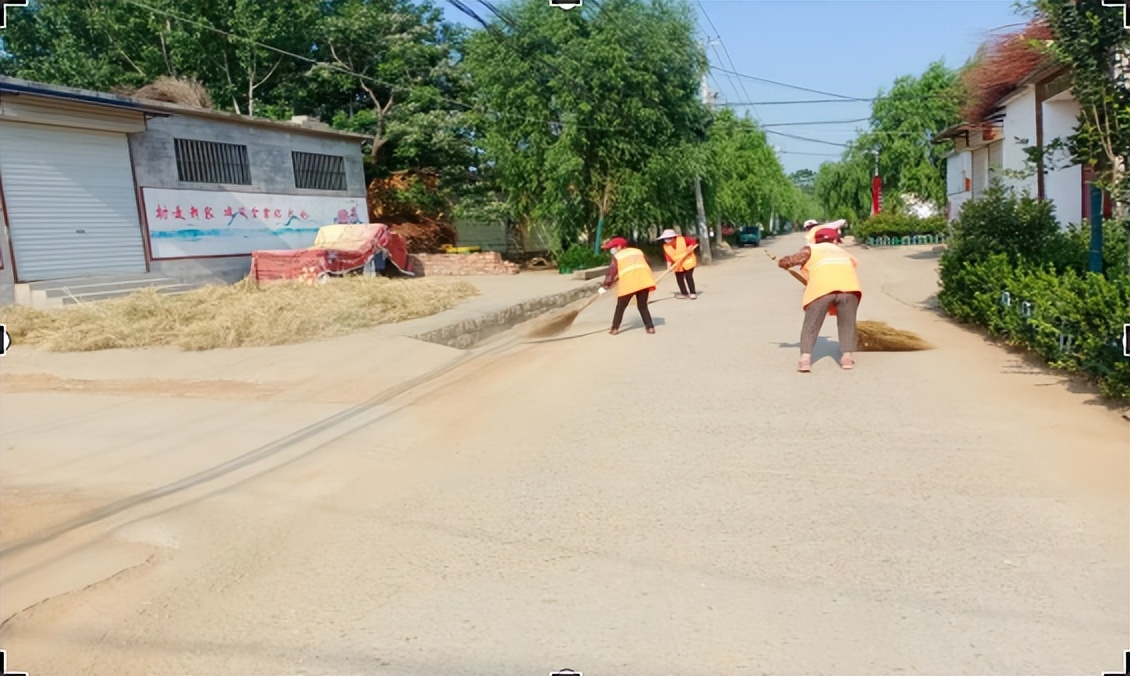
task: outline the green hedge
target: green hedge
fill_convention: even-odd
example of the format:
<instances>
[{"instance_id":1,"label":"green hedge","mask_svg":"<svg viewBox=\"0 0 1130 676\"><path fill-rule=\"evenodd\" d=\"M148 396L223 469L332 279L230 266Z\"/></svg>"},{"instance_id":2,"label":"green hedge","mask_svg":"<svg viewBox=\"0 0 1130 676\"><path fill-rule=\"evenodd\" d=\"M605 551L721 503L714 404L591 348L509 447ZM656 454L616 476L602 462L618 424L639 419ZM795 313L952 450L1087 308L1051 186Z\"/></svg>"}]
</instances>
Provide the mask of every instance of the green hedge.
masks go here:
<instances>
[{"instance_id":1,"label":"green hedge","mask_svg":"<svg viewBox=\"0 0 1130 676\"><path fill-rule=\"evenodd\" d=\"M862 241L870 238L889 237L903 237L929 235L933 236L945 234L947 230L945 217L935 216L922 219L909 215L881 213L848 230L856 239Z\"/></svg>"},{"instance_id":2,"label":"green hedge","mask_svg":"<svg viewBox=\"0 0 1130 676\"><path fill-rule=\"evenodd\" d=\"M945 312L955 319L984 326L992 335L1005 338L1010 344L1027 347L1054 367L1089 375L1095 379L1106 396L1118 399L1130 398L1130 361L1123 356L1120 342L1123 324L1130 321L1130 276L1116 273L1109 278L1097 273L1077 273L1072 269L1058 274L1050 264L1039 266L1024 262L1012 264L1006 254L995 254L980 262L963 262L958 266L944 266L939 301Z\"/></svg>"},{"instance_id":3,"label":"green hedge","mask_svg":"<svg viewBox=\"0 0 1130 676\"><path fill-rule=\"evenodd\" d=\"M1089 375L1096 380L1106 396L1117 399L1130 398L1130 361L1123 356L1120 342L1123 324L1130 322L1130 276L1127 269L1127 230L1124 223L1104 223L1104 274L1086 272L1091 229L1080 227L1062 230L1056 222L1052 205L1019 194L994 181L982 198L964 204L941 259L940 304L946 313L957 320L977 324L1012 344L1028 348L1056 368Z\"/></svg>"},{"instance_id":4,"label":"green hedge","mask_svg":"<svg viewBox=\"0 0 1130 676\"><path fill-rule=\"evenodd\" d=\"M605 266L610 263L611 256L607 251L594 252L590 246L574 245L557 257L558 270L562 273L570 273L576 270L581 270Z\"/></svg>"}]
</instances>

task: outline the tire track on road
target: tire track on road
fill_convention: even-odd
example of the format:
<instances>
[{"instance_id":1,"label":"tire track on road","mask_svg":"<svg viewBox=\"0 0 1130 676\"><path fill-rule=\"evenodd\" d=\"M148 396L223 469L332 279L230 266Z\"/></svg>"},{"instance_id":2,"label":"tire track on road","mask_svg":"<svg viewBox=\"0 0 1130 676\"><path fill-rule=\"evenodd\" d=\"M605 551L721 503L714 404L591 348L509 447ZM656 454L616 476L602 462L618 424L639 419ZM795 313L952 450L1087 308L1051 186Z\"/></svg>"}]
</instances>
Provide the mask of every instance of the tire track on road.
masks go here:
<instances>
[{"instance_id":1,"label":"tire track on road","mask_svg":"<svg viewBox=\"0 0 1130 676\"><path fill-rule=\"evenodd\" d=\"M0 565L7 559L56 538L120 514L134 508L223 478L239 470L268 460L301 443L354 420L380 406L432 382L462 366L517 345L519 341L513 339L475 350L467 351L442 366L391 388L365 401L225 462L176 481L114 502L97 509L91 510L33 535L26 536L0 548ZM318 450L339 437L357 430L350 429L341 435L337 435L307 451L304 455ZM364 422L361 426L372 424L385 417L387 413L375 419Z\"/></svg>"}]
</instances>

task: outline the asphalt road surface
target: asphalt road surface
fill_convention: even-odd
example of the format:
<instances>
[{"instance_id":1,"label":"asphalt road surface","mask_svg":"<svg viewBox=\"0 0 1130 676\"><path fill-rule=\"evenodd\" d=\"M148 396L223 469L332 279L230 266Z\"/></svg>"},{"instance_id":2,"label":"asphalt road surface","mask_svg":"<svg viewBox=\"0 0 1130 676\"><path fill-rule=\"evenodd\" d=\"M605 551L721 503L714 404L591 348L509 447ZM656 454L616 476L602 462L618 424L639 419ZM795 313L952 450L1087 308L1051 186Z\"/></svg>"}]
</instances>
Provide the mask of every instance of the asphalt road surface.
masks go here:
<instances>
[{"instance_id":1,"label":"asphalt road surface","mask_svg":"<svg viewBox=\"0 0 1130 676\"><path fill-rule=\"evenodd\" d=\"M646 335L632 307L621 335L607 336L612 302L594 303L560 341L523 342L517 333L397 397L375 399L329 372L309 399L235 386L194 393L147 392L5 392L0 476L5 497L0 555L0 646L8 651L8 668L41 674L545 674L566 667L588 674L1093 674L1119 669L1130 642L1127 425L1090 394L939 318L922 304L936 288L929 250L859 251L865 294L860 315L919 332L938 347L926 353L859 354L855 371L839 370L833 320L827 322L811 374L796 373L800 286L756 250L698 272L699 300L674 300L672 279L652 306L659 332ZM797 238L773 244L786 254Z\"/></svg>"}]
</instances>

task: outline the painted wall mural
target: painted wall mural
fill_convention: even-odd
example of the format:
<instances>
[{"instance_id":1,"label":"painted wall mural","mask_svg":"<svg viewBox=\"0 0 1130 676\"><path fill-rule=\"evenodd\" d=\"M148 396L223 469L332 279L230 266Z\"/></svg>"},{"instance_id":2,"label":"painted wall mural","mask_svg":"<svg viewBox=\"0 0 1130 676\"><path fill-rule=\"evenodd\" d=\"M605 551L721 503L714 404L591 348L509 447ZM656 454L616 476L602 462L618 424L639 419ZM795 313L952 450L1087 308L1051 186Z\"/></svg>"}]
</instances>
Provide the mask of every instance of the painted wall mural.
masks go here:
<instances>
[{"instance_id":1,"label":"painted wall mural","mask_svg":"<svg viewBox=\"0 0 1130 676\"><path fill-rule=\"evenodd\" d=\"M367 223L368 215L365 197L302 196L250 193L142 188L147 218L152 257L156 259L249 254L256 250L300 249L311 246L320 227L332 224Z\"/></svg>"}]
</instances>

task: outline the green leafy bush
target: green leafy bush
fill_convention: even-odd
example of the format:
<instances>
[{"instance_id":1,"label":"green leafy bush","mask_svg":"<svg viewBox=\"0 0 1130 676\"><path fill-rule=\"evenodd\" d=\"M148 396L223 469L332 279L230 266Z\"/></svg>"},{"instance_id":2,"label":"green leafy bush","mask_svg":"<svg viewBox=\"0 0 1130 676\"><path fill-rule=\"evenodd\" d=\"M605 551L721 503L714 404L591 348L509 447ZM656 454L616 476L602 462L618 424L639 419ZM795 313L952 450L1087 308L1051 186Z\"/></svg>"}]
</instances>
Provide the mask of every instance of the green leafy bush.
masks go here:
<instances>
[{"instance_id":1,"label":"green leafy bush","mask_svg":"<svg viewBox=\"0 0 1130 676\"><path fill-rule=\"evenodd\" d=\"M1124 323L1130 322L1130 277L1126 269L1127 233L1122 224L1106 223L1104 234L1104 274L1086 272L1091 229L1079 226L1062 231L1055 221L1051 205L1014 194L996 185L979 200L967 203L955 225L954 234L941 260L941 290L938 297L943 310L956 320L976 324L1014 345L1027 347L1054 367L1094 377L1106 397L1130 398L1130 360L1124 359L1119 341Z\"/></svg>"},{"instance_id":2,"label":"green leafy bush","mask_svg":"<svg viewBox=\"0 0 1130 676\"><path fill-rule=\"evenodd\" d=\"M610 256L606 251L595 252L588 246L574 245L557 257L558 270L565 273L574 271L604 266L610 264Z\"/></svg>"},{"instance_id":3,"label":"green leafy bush","mask_svg":"<svg viewBox=\"0 0 1130 676\"><path fill-rule=\"evenodd\" d=\"M1058 234L1051 246L1047 260L1059 270L1071 269L1081 273L1088 269L1091 234L1090 224L1075 224ZM1125 275L1130 273L1127 268L1127 252L1128 240L1126 223L1110 220L1103 223L1103 248L1102 257L1104 274L1109 278L1117 274Z\"/></svg>"},{"instance_id":4,"label":"green leafy bush","mask_svg":"<svg viewBox=\"0 0 1130 676\"><path fill-rule=\"evenodd\" d=\"M1054 208L1050 202L1042 202L1026 196L1020 197L1011 189L1005 187L995 179L983 196L964 204L958 218L953 222L953 228L943 260L955 264L981 261L994 254L1005 254L1012 264L1024 260L1032 262L1050 261L1054 256L1054 250L1063 243L1062 234L1054 215Z\"/></svg>"},{"instance_id":5,"label":"green leafy bush","mask_svg":"<svg viewBox=\"0 0 1130 676\"><path fill-rule=\"evenodd\" d=\"M879 213L861 224L850 229L850 233L858 240L864 240L875 237L900 237L922 235L932 235L945 234L947 229L945 218L940 216L936 216L925 218L919 218L912 215L889 213Z\"/></svg>"},{"instance_id":6,"label":"green leafy bush","mask_svg":"<svg viewBox=\"0 0 1130 676\"><path fill-rule=\"evenodd\" d=\"M1130 398L1130 361L1123 357L1119 341L1124 323L1130 322L1130 277L1124 274L1107 277L1096 273L1058 272L1050 265L1040 266L1025 262L1013 265L1006 254L998 253L977 262L965 262L943 266L942 285L939 300L943 310L953 318L983 326L993 335L1005 338L1010 344L1027 347L1054 367L1090 375L1096 380L1105 395L1114 398Z\"/></svg>"}]
</instances>

